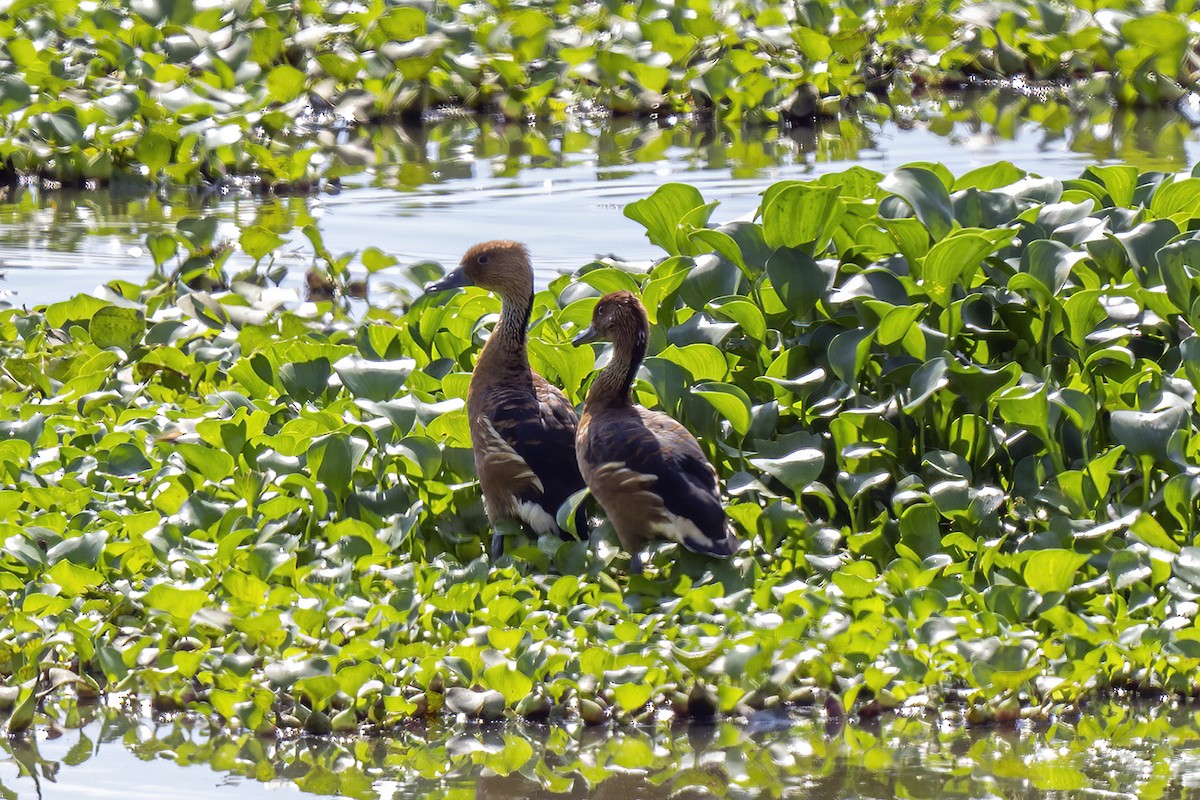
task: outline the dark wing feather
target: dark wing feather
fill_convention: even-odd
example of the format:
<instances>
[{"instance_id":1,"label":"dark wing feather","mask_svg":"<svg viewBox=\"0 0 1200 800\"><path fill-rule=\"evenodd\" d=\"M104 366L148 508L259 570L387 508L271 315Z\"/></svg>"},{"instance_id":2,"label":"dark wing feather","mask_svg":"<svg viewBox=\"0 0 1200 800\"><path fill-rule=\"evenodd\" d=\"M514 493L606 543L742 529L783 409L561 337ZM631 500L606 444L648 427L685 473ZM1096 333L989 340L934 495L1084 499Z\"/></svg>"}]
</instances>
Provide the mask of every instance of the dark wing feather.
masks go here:
<instances>
[{"instance_id":1,"label":"dark wing feather","mask_svg":"<svg viewBox=\"0 0 1200 800\"><path fill-rule=\"evenodd\" d=\"M648 489L661 497L664 507L673 514L691 520L705 537L706 541L688 541L689 548L699 552L724 556L736 549L736 542L729 534L715 474L695 439L683 426L668 416L639 407L637 415L626 413L605 415L598 431L589 437L589 463L623 462L632 471L656 477L656 483Z\"/></svg>"},{"instance_id":2,"label":"dark wing feather","mask_svg":"<svg viewBox=\"0 0 1200 800\"><path fill-rule=\"evenodd\" d=\"M542 483L544 492L539 496L533 489L517 497L537 503L553 517L566 499L584 486L575 454L575 437L577 417L574 409L559 390L535 373L531 392L529 386L496 386L489 393L487 414L496 430L522 458ZM583 531L582 507L577 520L577 530Z\"/></svg>"}]
</instances>

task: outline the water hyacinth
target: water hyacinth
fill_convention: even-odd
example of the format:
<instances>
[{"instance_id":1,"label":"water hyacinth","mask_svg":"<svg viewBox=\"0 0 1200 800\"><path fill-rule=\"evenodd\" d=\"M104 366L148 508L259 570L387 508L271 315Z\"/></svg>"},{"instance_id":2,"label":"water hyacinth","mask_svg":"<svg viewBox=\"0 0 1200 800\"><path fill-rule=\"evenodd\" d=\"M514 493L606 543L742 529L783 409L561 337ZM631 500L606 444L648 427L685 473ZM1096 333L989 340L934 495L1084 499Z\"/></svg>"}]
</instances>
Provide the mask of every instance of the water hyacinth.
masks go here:
<instances>
[{"instance_id":1,"label":"water hyacinth","mask_svg":"<svg viewBox=\"0 0 1200 800\"><path fill-rule=\"evenodd\" d=\"M851 110L889 116L927 87L996 79L1051 81L1092 77L1122 105L1168 107L1194 88L1196 33L1185 10L1161 10L1124 0L1095 11L1022 2L1006 6L972 3L867 5L851 2L782 4L767 0L719 0L689 3L686 11L654 4L537 2L392 5L381 0L361 3L240 3L227 7L182 0L148 0L95 7L70 0L50 5L15 1L0 11L0 177L40 180L50 186L111 184L147 188L160 183L205 187L237 180L283 192L310 192L376 160L375 148L346 143L339 135L360 123L413 119L454 107L499 114L509 119L558 118L577 110L619 114L699 114L731 125L813 120Z\"/></svg>"},{"instance_id":2,"label":"water hyacinth","mask_svg":"<svg viewBox=\"0 0 1200 800\"><path fill-rule=\"evenodd\" d=\"M816 702L865 714L963 701L973 722L1058 712L1110 687L1194 692L1200 552L1194 542L1200 458L1197 451L1195 219L1200 215L1200 179L1105 165L1067 181L1039 178L1003 162L959 176L928 162L882 175L862 168L770 186L753 221L726 223L696 189L671 183L626 209L664 254L646 270L611 260L586 264L534 296L529 362L579 404L595 369L594 356L567 343L589 323L598 296L621 288L637 292L652 316L647 359L633 387L638 403L667 412L693 430L725 486L727 515L750 548L720 562L666 544L650 552L645 576L632 576L607 524L585 541L527 539L493 566L484 556L486 524L473 471L464 401L472 362L499 308L480 290L348 311L344 282L355 260L423 282L438 270L426 263L398 267L383 253L330 254L311 228L312 265L332 278L334 291L306 303L277 301L267 274L278 242L247 228L238 241L212 246L212 226L194 219L147 246L162 255L158 275L42 307L0 310L1 459L0 658L9 733L38 722L43 694L141 693L161 709L194 709L251 732L388 730L411 715L486 720L514 717L598 723L747 713L792 702ZM236 280L225 269L234 246L259 264Z\"/></svg>"}]
</instances>

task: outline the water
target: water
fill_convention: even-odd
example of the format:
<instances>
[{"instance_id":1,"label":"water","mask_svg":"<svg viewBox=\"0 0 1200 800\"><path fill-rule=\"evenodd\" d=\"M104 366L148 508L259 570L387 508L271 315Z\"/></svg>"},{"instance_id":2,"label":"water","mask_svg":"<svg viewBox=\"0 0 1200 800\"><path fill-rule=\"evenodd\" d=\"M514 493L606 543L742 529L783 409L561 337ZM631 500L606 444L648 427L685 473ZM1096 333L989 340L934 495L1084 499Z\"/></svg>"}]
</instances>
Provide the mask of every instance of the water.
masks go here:
<instances>
[{"instance_id":1,"label":"water","mask_svg":"<svg viewBox=\"0 0 1200 800\"><path fill-rule=\"evenodd\" d=\"M765 187L782 178L806 178L860 164L882 172L912 161L939 160L957 174L1004 159L1044 176L1076 178L1087 165L1123 161L1147 169L1181 172L1200 160L1200 139L1191 112L1115 110L1102 101L1047 100L1006 90L929 100L901 110L890 122L835 122L818 127L737 132L681 121L581 119L529 127L474 118L448 120L415 129L391 128L352 131L337 147L341 155L380 154L373 168L347 178L340 194L276 198L237 194L202 198L186 193L165 198L24 190L0 199L0 265L11 302L30 306L60 300L116 278L140 282L154 266L143 245L146 234L170 230L178 219L207 212L223 219L219 236L236 240L240 226L266 222L290 238L283 260L295 265L289 281L294 286L312 260L311 248L298 229L313 221L334 254L375 246L407 262L426 259L453 264L469 244L489 238L514 238L530 244L540 281L609 253L634 261L661 255L621 210L668 180L684 181L699 187L706 199L721 202L712 219L724 222L753 212ZM396 279L383 272L375 279L380 286Z\"/></svg>"},{"instance_id":2,"label":"water","mask_svg":"<svg viewBox=\"0 0 1200 800\"><path fill-rule=\"evenodd\" d=\"M413 727L371 740L298 739L275 741L214 730L201 720L156 721L117 710L77 709L73 727L42 732L30 742L0 740L0 796L95 798L209 798L330 796L387 800L573 798L619 798L645 800L796 798L851 800L862 798L1175 798L1200 796L1200 715L1194 707L1132 706L1128 703L1091 703L1078 718L1050 723L967 729L953 713L900 717L846 726L821 719L809 711L763 712L746 723L617 730L526 725Z\"/></svg>"}]
</instances>

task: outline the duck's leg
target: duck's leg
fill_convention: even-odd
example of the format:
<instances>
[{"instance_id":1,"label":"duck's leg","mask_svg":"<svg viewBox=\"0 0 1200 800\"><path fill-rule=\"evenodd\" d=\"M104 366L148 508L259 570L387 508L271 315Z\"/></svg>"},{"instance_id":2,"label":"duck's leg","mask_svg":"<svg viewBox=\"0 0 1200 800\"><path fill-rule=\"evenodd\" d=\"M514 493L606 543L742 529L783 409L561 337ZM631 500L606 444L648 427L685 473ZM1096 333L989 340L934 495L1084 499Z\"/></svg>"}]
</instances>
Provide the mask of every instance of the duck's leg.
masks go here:
<instances>
[{"instance_id":1,"label":"duck's leg","mask_svg":"<svg viewBox=\"0 0 1200 800\"><path fill-rule=\"evenodd\" d=\"M495 525L492 530L491 547L491 557L492 561L498 560L503 554L503 534L500 525Z\"/></svg>"},{"instance_id":2,"label":"duck's leg","mask_svg":"<svg viewBox=\"0 0 1200 800\"><path fill-rule=\"evenodd\" d=\"M518 525L513 519L498 519L492 526L491 553L492 560L495 561L504 555L504 537L514 532Z\"/></svg>"}]
</instances>

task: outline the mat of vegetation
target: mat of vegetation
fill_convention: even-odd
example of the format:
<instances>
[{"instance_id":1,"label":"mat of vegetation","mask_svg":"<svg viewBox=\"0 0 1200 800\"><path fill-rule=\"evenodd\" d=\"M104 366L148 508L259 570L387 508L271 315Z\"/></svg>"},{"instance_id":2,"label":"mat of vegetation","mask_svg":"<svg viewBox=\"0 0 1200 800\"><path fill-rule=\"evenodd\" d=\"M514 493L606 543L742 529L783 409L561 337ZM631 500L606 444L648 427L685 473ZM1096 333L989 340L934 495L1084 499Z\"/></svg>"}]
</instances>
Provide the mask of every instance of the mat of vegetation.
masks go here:
<instances>
[{"instance_id":1,"label":"mat of vegetation","mask_svg":"<svg viewBox=\"0 0 1200 800\"><path fill-rule=\"evenodd\" d=\"M253 731L386 729L413 714L630 721L661 712L700 718L834 696L860 714L964 700L974 721L1052 712L1112 686L1190 694L1200 667L1200 549L1194 543L1200 487L1200 340L1194 332L1200 307L1200 179L1107 165L1061 183L999 163L955 178L938 164L910 165L883 176L860 167L765 190L757 219L709 226L714 207L689 185L669 184L625 209L667 257L650 266L592 262L536 294L530 343L531 363L578 402L596 365L593 351L567 345L604 291L637 290L654 318L638 399L675 415L697 434L724 481L729 514L749 548L723 562L664 547L653 554L648 576L631 578L605 524L588 541L530 540L493 567L484 556L485 529L463 407L472 360L499 306L478 289L348 316L341 297L299 305L255 274L274 274L277 237L250 226L236 245L258 261L226 290L215 291L234 243L213 243L213 220L189 219L147 243L165 267L143 286L112 282L102 292L35 309L0 311L0 593L0 697L12 732L29 726L48 691L141 692L164 708L205 710ZM356 257L370 270L394 263L378 250L333 256L310 226L315 262L338 277ZM426 262L404 268L418 284L441 271Z\"/></svg>"},{"instance_id":2,"label":"mat of vegetation","mask_svg":"<svg viewBox=\"0 0 1200 800\"><path fill-rule=\"evenodd\" d=\"M374 153L346 147L336 133L350 123L415 115L443 104L502 113L513 119L560 114L581 106L613 112L709 112L727 123L806 119L857 106L888 114L888 102L907 103L914 89L978 78L1070 79L1103 75L1094 89L1129 105L1173 103L1196 86L1199 27L1189 4L1166 3L1164 10L1129 0L1092 4L950 2L877 4L851 1L787 3L765 0L704 0L675 4L541 0L505 3L276 2L196 3L192 0L137 0L106 4L13 0L0 9L0 174L62 182L169 182L190 185L227 181L231 176L258 178L263 186L303 191L358 168Z\"/></svg>"}]
</instances>

